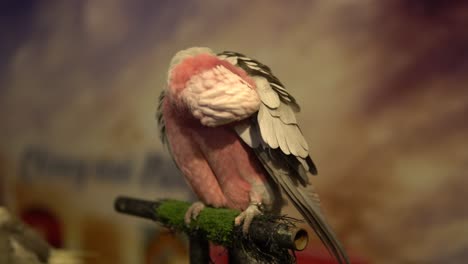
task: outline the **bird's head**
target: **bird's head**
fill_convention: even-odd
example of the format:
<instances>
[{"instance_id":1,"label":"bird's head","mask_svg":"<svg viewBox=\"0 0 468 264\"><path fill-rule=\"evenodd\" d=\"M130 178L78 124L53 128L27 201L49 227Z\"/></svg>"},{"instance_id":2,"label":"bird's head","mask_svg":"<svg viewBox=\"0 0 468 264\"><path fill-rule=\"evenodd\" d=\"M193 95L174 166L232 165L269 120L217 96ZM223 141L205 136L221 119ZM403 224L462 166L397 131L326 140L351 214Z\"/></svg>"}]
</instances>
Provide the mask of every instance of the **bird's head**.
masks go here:
<instances>
[{"instance_id":1,"label":"bird's head","mask_svg":"<svg viewBox=\"0 0 468 264\"><path fill-rule=\"evenodd\" d=\"M185 89L187 81L194 76L205 70L210 69L217 65L220 61L211 49L204 47L193 47L177 52L171 60L168 73L167 84L168 93L167 94L169 98L173 97Z\"/></svg>"},{"instance_id":2,"label":"bird's head","mask_svg":"<svg viewBox=\"0 0 468 264\"><path fill-rule=\"evenodd\" d=\"M213 74L209 77L200 77L201 74L208 71L212 71L216 67L220 66L237 75L243 79L253 87L255 86L254 82L248 77L246 72L240 68L235 66L229 61L219 57L210 48L200 47L193 47L178 52L175 54L171 61L168 73L167 86L167 91L166 96L174 102L178 101L179 95L188 87L187 83L195 78L199 81L207 81L220 82ZM206 89L212 89L210 87Z\"/></svg>"},{"instance_id":3,"label":"bird's head","mask_svg":"<svg viewBox=\"0 0 468 264\"><path fill-rule=\"evenodd\" d=\"M205 47L192 47L187 49L179 51L172 57L168 73L168 83L169 83L173 71L176 66L177 66L186 59L192 57L194 57L201 54L205 54L215 56L217 55L209 48Z\"/></svg>"}]
</instances>

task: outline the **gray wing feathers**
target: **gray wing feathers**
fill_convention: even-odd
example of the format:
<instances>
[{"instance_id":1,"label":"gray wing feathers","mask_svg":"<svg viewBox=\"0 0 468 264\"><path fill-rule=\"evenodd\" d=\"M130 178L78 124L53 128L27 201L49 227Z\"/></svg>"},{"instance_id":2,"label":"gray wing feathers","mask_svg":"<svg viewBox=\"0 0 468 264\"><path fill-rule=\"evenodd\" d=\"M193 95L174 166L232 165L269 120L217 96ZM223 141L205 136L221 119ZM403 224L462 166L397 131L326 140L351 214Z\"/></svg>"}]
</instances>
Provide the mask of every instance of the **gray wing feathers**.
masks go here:
<instances>
[{"instance_id":1,"label":"gray wing feathers","mask_svg":"<svg viewBox=\"0 0 468 264\"><path fill-rule=\"evenodd\" d=\"M160 93L156 115L157 123L158 121L159 134L161 142L167 147L167 149L171 155L170 155L176 167L179 168L177 164L174 159L170 145L167 140L166 129L166 127L163 112L163 106L165 98L165 90L164 90Z\"/></svg>"},{"instance_id":2,"label":"gray wing feathers","mask_svg":"<svg viewBox=\"0 0 468 264\"><path fill-rule=\"evenodd\" d=\"M282 123L278 118L274 118L273 121L273 128L275 131L276 140L277 140L279 148L286 154L288 155L292 153L291 152L287 142L287 135Z\"/></svg>"},{"instance_id":3,"label":"gray wing feathers","mask_svg":"<svg viewBox=\"0 0 468 264\"><path fill-rule=\"evenodd\" d=\"M343 263L350 263L343 248L337 239L331 228L327 224L321 212L320 205L320 201L317 194L312 190L310 185L300 183L291 176L292 171L287 162L275 158L275 155L262 148L256 148L254 150L257 156L267 171L274 180L282 189L290 199L294 205L303 216L313 229L329 251L333 254L340 264Z\"/></svg>"},{"instance_id":4,"label":"gray wing feathers","mask_svg":"<svg viewBox=\"0 0 468 264\"><path fill-rule=\"evenodd\" d=\"M246 121L238 123L234 128L236 132L239 136L248 146L252 148L256 148L260 146L261 142L262 141L257 128L256 127L251 125L248 119Z\"/></svg>"},{"instance_id":5,"label":"gray wing feathers","mask_svg":"<svg viewBox=\"0 0 468 264\"><path fill-rule=\"evenodd\" d=\"M327 248L335 257L339 263L349 263L348 257L332 230L327 224L321 212L319 198L309 182L308 173L316 174L317 170L308 153L308 145L298 126L295 115L300 109L294 98L289 94L267 66L255 60L248 58L241 54L233 52L223 52L219 56L229 58L235 58L235 64L245 70L255 81L258 94L262 103L256 116L239 124L235 128L240 138L252 148L265 169L272 178L281 188L310 225Z\"/></svg>"},{"instance_id":6,"label":"gray wing feathers","mask_svg":"<svg viewBox=\"0 0 468 264\"><path fill-rule=\"evenodd\" d=\"M275 118L274 118L266 111L265 106L261 105L257 116L257 120L259 125L260 131L260 135L264 142L270 147L275 149L279 147L278 143L275 128Z\"/></svg>"},{"instance_id":7,"label":"gray wing feathers","mask_svg":"<svg viewBox=\"0 0 468 264\"><path fill-rule=\"evenodd\" d=\"M291 154L298 157L304 158L308 157L308 145L298 126L292 107L286 103L279 100L277 93L273 90L268 82L265 78L257 76L254 80L257 86L262 88L256 90L258 93L262 102L257 117L258 122L262 138L268 146L275 149L279 147L285 154ZM270 95L272 93L276 94L278 99L277 101L273 100L274 96Z\"/></svg>"},{"instance_id":8,"label":"gray wing feathers","mask_svg":"<svg viewBox=\"0 0 468 264\"><path fill-rule=\"evenodd\" d=\"M295 114L292 108L286 104L282 103L276 108L272 108L268 107L269 113L273 116L278 118L285 124L297 124L297 122Z\"/></svg>"},{"instance_id":9,"label":"gray wing feathers","mask_svg":"<svg viewBox=\"0 0 468 264\"><path fill-rule=\"evenodd\" d=\"M267 106L271 109L277 109L280 105L280 98L278 94L272 89L271 88L269 82L264 78L259 76L252 77L252 78L255 82L257 90L257 91L263 104Z\"/></svg>"},{"instance_id":10,"label":"gray wing feathers","mask_svg":"<svg viewBox=\"0 0 468 264\"><path fill-rule=\"evenodd\" d=\"M165 97L165 89L163 89L158 99L158 105L156 114L156 118L158 123L159 133L160 139L164 145L167 141L167 139L165 131L165 123L163 113L163 105Z\"/></svg>"}]
</instances>

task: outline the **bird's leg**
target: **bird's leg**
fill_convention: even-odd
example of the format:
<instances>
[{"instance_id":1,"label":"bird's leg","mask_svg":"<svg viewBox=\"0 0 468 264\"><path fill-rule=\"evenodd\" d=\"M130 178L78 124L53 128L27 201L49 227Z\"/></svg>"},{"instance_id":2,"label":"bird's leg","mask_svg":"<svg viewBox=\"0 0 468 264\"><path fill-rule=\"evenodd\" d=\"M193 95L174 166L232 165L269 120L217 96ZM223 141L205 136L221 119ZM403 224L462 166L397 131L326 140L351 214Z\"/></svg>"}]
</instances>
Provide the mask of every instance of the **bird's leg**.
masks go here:
<instances>
[{"instance_id":1,"label":"bird's leg","mask_svg":"<svg viewBox=\"0 0 468 264\"><path fill-rule=\"evenodd\" d=\"M251 183L253 188L250 190L249 197L250 202L248 207L235 218L235 225L237 226L243 223L242 230L245 236L248 232L251 224L254 218L259 215L262 215L265 210L271 210L271 200L272 194L270 188L261 181L255 181Z\"/></svg>"},{"instance_id":2,"label":"bird's leg","mask_svg":"<svg viewBox=\"0 0 468 264\"><path fill-rule=\"evenodd\" d=\"M195 202L188 208L188 209L185 214L184 219L185 222L188 226L193 218L194 221L198 216L201 211L205 208L205 204L199 201Z\"/></svg>"},{"instance_id":3,"label":"bird's leg","mask_svg":"<svg viewBox=\"0 0 468 264\"><path fill-rule=\"evenodd\" d=\"M255 216L257 216L263 214L263 206L261 202L251 202L248 207L235 218L235 225L237 226L243 223L242 230L244 235L248 234L249 228Z\"/></svg>"}]
</instances>

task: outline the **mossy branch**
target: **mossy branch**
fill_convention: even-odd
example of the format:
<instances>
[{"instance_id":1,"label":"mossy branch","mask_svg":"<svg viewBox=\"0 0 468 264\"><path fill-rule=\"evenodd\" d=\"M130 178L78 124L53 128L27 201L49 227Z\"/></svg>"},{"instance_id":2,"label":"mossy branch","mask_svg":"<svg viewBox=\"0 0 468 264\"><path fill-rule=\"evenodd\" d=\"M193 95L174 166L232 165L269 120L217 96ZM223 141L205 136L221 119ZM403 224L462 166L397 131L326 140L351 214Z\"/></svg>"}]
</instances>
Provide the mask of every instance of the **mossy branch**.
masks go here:
<instances>
[{"instance_id":1,"label":"mossy branch","mask_svg":"<svg viewBox=\"0 0 468 264\"><path fill-rule=\"evenodd\" d=\"M241 228L234 225L234 219L240 212L236 210L220 208L213 208L207 207L201 212L196 220L193 220L189 226L185 225L184 218L185 213L189 207L191 203L181 201L171 200L149 201L126 197L118 197L115 201L115 209L119 212L154 220L169 228L186 233L189 235L194 234L200 235L213 243L228 247L235 246L236 243L244 238ZM298 250L303 250L306 246L308 242L308 233L303 229L298 228L292 223L291 218L266 215L255 218L250 227L248 237L252 241L256 243L261 247L265 246L278 248Z\"/></svg>"}]
</instances>

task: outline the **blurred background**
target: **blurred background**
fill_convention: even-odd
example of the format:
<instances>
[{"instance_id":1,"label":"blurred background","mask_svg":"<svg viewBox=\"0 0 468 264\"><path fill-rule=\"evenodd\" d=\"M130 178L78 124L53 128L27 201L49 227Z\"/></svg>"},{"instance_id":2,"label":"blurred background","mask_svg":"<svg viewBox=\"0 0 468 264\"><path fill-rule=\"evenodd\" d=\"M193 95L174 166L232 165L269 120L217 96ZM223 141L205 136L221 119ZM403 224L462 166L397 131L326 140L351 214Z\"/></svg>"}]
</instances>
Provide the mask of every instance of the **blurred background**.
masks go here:
<instances>
[{"instance_id":1,"label":"blurred background","mask_svg":"<svg viewBox=\"0 0 468 264\"><path fill-rule=\"evenodd\" d=\"M314 181L329 220L355 261L361 263L468 263L468 86L468 2L452 0L429 0L249 1L128 1L124 0L64 1L17 0L0 2L0 202L37 229L55 246L92 252L86 263L187 263L186 240L148 221L118 214L113 211L113 198L122 194L148 199L171 198L190 200L193 196L159 141L155 119L157 98L165 83L169 61L176 51L193 46L207 46L216 51L232 50L244 53L268 65L303 107L298 119L311 148L311 154L320 171ZM328 258L320 244L313 240L305 254Z\"/></svg>"}]
</instances>

